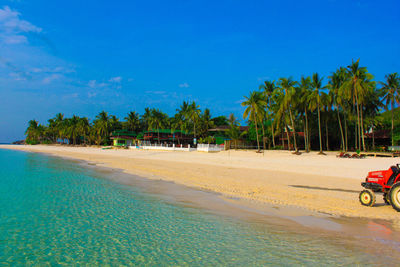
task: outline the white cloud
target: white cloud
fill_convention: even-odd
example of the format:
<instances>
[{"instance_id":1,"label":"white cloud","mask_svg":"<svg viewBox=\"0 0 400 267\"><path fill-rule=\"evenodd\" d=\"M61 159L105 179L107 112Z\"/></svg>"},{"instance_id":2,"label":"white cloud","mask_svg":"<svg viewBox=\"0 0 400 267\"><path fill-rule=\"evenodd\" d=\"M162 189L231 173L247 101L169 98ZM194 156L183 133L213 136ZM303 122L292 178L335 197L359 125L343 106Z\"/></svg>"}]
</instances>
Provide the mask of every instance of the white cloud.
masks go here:
<instances>
[{"instance_id":1,"label":"white cloud","mask_svg":"<svg viewBox=\"0 0 400 267\"><path fill-rule=\"evenodd\" d=\"M113 77L109 79L109 83L110 82L120 83L122 81L122 77L120 76L116 76L118 77Z\"/></svg>"},{"instance_id":2,"label":"white cloud","mask_svg":"<svg viewBox=\"0 0 400 267\"><path fill-rule=\"evenodd\" d=\"M58 74L52 74L46 77L42 80L42 83L47 84L49 84L55 80L57 80L63 77L62 75Z\"/></svg>"},{"instance_id":3,"label":"white cloud","mask_svg":"<svg viewBox=\"0 0 400 267\"><path fill-rule=\"evenodd\" d=\"M189 84L185 82L186 83L179 84L179 87L182 88L188 88L191 86Z\"/></svg>"},{"instance_id":4,"label":"white cloud","mask_svg":"<svg viewBox=\"0 0 400 267\"><path fill-rule=\"evenodd\" d=\"M11 10L7 5L2 9L0 9L0 34L1 38L5 44L16 44L27 43L27 37L22 34L29 33L42 33L42 28L38 27L27 21L20 18L20 13L16 11Z\"/></svg>"},{"instance_id":5,"label":"white cloud","mask_svg":"<svg viewBox=\"0 0 400 267\"><path fill-rule=\"evenodd\" d=\"M91 80L88 82L88 86L92 88L98 88L105 87L109 84L103 83L99 83L95 80Z\"/></svg>"}]
</instances>

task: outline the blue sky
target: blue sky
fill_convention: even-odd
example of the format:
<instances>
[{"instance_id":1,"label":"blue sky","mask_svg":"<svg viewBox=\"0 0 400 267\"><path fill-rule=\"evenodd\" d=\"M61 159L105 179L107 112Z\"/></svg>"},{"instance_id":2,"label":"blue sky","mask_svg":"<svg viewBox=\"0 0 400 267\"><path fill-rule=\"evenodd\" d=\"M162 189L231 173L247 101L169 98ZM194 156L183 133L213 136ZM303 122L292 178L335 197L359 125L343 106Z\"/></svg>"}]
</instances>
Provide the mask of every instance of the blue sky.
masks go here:
<instances>
[{"instance_id":1,"label":"blue sky","mask_svg":"<svg viewBox=\"0 0 400 267\"><path fill-rule=\"evenodd\" d=\"M67 116L75 114L92 118L103 109L122 118L132 109L142 114L145 107L157 107L171 115L184 100L194 100L203 108L210 108L213 116L226 115L232 112L241 117L243 110L239 103L249 91L257 89L263 80L288 76L299 77L317 72L325 77L340 66L346 66L354 59L359 59L379 81L388 73L400 71L400 1L369 0L357 1L322 0L315 1L100 1L0 0L0 142L8 142L23 138L28 119L35 119L43 123L60 111Z\"/></svg>"}]
</instances>

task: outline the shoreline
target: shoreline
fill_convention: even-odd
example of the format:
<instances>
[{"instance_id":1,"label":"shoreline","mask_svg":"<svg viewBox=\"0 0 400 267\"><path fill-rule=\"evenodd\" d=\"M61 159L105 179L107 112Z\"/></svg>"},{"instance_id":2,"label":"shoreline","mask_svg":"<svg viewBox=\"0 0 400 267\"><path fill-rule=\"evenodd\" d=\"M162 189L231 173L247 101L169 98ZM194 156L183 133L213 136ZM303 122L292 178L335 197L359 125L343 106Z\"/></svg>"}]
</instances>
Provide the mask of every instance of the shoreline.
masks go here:
<instances>
[{"instance_id":1,"label":"shoreline","mask_svg":"<svg viewBox=\"0 0 400 267\"><path fill-rule=\"evenodd\" d=\"M358 164L365 165L370 171L371 160L338 159L333 155L323 156L307 155L303 158L280 151L268 151L268 161L276 162L281 161L278 165L290 163L294 169L290 171L277 171L267 166L260 165L254 168L254 162L247 168L241 167L255 159L259 161L260 157L257 153L237 151L215 153L211 154L192 152L173 152L113 149L104 151L99 148L52 146L41 145L37 146L5 145L0 145L0 148L36 152L73 159L82 160L100 167L107 167L120 170L125 173L136 175L147 179L167 181L199 190L212 192L218 194L220 198L227 202L238 203L251 209L262 210L266 207L278 207L266 211L280 210L280 215L290 215L339 218L342 216L350 218L362 218L378 220L387 220L392 222L394 229L400 230L400 226L396 221L398 214L392 207L383 205L383 201L378 194L376 207L363 207L358 201L358 194L361 189L360 183L362 178L358 180L346 177L334 177L316 172L312 174L304 174L297 167L302 160L315 161L317 166L319 161L342 161L345 165L352 161ZM391 166L387 163L396 162L396 158L378 159L378 164ZM238 158L241 163L236 165ZM356 168L355 173L360 171ZM313 161L307 164L312 165ZM274 160L270 159L275 156Z\"/></svg>"}]
</instances>

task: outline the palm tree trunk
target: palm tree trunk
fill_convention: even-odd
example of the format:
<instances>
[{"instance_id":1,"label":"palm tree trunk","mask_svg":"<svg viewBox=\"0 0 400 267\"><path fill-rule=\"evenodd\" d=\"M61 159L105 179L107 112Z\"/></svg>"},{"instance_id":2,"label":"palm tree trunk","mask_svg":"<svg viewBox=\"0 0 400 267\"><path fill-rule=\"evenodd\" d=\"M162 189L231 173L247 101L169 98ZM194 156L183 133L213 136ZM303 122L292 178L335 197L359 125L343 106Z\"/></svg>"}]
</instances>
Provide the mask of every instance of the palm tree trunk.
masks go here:
<instances>
[{"instance_id":1,"label":"palm tree trunk","mask_svg":"<svg viewBox=\"0 0 400 267\"><path fill-rule=\"evenodd\" d=\"M320 112L319 105L319 101L317 101L318 118L319 131L319 135L320 149L320 153L324 153L322 151L322 142L321 133L320 118Z\"/></svg>"},{"instance_id":2,"label":"palm tree trunk","mask_svg":"<svg viewBox=\"0 0 400 267\"><path fill-rule=\"evenodd\" d=\"M375 140L374 131L374 127L372 127L372 149L375 150Z\"/></svg>"},{"instance_id":3,"label":"palm tree trunk","mask_svg":"<svg viewBox=\"0 0 400 267\"><path fill-rule=\"evenodd\" d=\"M290 151L291 150L291 146L290 139L289 130L286 124L285 125L286 133L288 141L288 150Z\"/></svg>"},{"instance_id":4,"label":"palm tree trunk","mask_svg":"<svg viewBox=\"0 0 400 267\"><path fill-rule=\"evenodd\" d=\"M325 121L326 139L326 149L327 151L331 150L329 148L329 141L328 126L328 121L327 117Z\"/></svg>"},{"instance_id":5,"label":"palm tree trunk","mask_svg":"<svg viewBox=\"0 0 400 267\"><path fill-rule=\"evenodd\" d=\"M259 142L258 134L257 121L255 111L254 114L254 121L256 130L256 134L257 144L258 151L260 151Z\"/></svg>"},{"instance_id":6,"label":"palm tree trunk","mask_svg":"<svg viewBox=\"0 0 400 267\"><path fill-rule=\"evenodd\" d=\"M361 149L361 135L360 118L360 113L358 101L358 97L356 93L356 101L357 117L357 122L358 138L358 146L359 144L358 148Z\"/></svg>"},{"instance_id":7,"label":"palm tree trunk","mask_svg":"<svg viewBox=\"0 0 400 267\"><path fill-rule=\"evenodd\" d=\"M344 151L345 149L345 144L344 139L343 130L340 117L339 109L337 106L337 112L339 125L341 134L341 140L342 144L341 145L341 150Z\"/></svg>"},{"instance_id":8,"label":"palm tree trunk","mask_svg":"<svg viewBox=\"0 0 400 267\"><path fill-rule=\"evenodd\" d=\"M355 131L355 149L358 150L358 133L357 129L358 131L358 126L356 122L355 125L355 129L354 127Z\"/></svg>"},{"instance_id":9,"label":"palm tree trunk","mask_svg":"<svg viewBox=\"0 0 400 267\"><path fill-rule=\"evenodd\" d=\"M274 131L273 122L272 115L270 119L271 119L271 126L272 140L273 146L275 149L275 138ZM269 102L269 106L271 106L270 103L270 99Z\"/></svg>"},{"instance_id":10,"label":"palm tree trunk","mask_svg":"<svg viewBox=\"0 0 400 267\"><path fill-rule=\"evenodd\" d=\"M264 123L262 123L262 127L263 137L263 149L266 150L265 141L265 134Z\"/></svg>"},{"instance_id":11,"label":"palm tree trunk","mask_svg":"<svg viewBox=\"0 0 400 267\"><path fill-rule=\"evenodd\" d=\"M306 137L307 141L307 145L306 149L307 153L310 152L310 134L308 130L308 120L307 109L304 109L304 113L306 118L306 133L307 133Z\"/></svg>"},{"instance_id":12,"label":"palm tree trunk","mask_svg":"<svg viewBox=\"0 0 400 267\"><path fill-rule=\"evenodd\" d=\"M309 129L308 118L307 109L305 109L305 116L306 122L307 138L307 150L305 151L310 152L311 145L310 142L310 133Z\"/></svg>"},{"instance_id":13,"label":"palm tree trunk","mask_svg":"<svg viewBox=\"0 0 400 267\"><path fill-rule=\"evenodd\" d=\"M366 151L365 141L364 136L364 132L363 117L363 105L361 104L360 114L361 120L361 135L362 139L363 151Z\"/></svg>"},{"instance_id":14,"label":"palm tree trunk","mask_svg":"<svg viewBox=\"0 0 400 267\"><path fill-rule=\"evenodd\" d=\"M347 129L347 125L346 112L344 115L344 122L345 138L345 152L349 151L348 150L348 136Z\"/></svg>"},{"instance_id":15,"label":"palm tree trunk","mask_svg":"<svg viewBox=\"0 0 400 267\"><path fill-rule=\"evenodd\" d=\"M393 137L394 129L394 98L392 98L391 103L391 112L392 118L391 133L391 141L393 147L394 145L394 135Z\"/></svg>"},{"instance_id":16,"label":"palm tree trunk","mask_svg":"<svg viewBox=\"0 0 400 267\"><path fill-rule=\"evenodd\" d=\"M271 120L271 126L272 138L273 146L275 149L276 144L275 146L275 137L273 123L272 118Z\"/></svg>"},{"instance_id":17,"label":"palm tree trunk","mask_svg":"<svg viewBox=\"0 0 400 267\"><path fill-rule=\"evenodd\" d=\"M298 151L296 139L296 132L293 119L291 109L289 104L289 113L292 126L293 130L294 144L294 148L296 152Z\"/></svg>"},{"instance_id":18,"label":"palm tree trunk","mask_svg":"<svg viewBox=\"0 0 400 267\"><path fill-rule=\"evenodd\" d=\"M304 135L304 148L306 152L307 150L307 145L306 130L306 126L305 119L303 119L303 123Z\"/></svg>"}]
</instances>

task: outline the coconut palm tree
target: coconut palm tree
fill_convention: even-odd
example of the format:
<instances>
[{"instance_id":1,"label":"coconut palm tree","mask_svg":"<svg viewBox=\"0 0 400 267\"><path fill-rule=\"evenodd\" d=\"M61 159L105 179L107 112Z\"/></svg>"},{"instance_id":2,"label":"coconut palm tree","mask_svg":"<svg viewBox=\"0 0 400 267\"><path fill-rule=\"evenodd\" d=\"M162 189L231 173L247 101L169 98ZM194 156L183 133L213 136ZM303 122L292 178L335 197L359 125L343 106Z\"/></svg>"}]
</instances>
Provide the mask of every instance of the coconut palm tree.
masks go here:
<instances>
[{"instance_id":1,"label":"coconut palm tree","mask_svg":"<svg viewBox=\"0 0 400 267\"><path fill-rule=\"evenodd\" d=\"M193 134L195 139L196 137L196 125L198 122L201 111L199 107L201 107L194 102L196 101L192 101L187 110L187 117L193 125Z\"/></svg>"},{"instance_id":2,"label":"coconut palm tree","mask_svg":"<svg viewBox=\"0 0 400 267\"><path fill-rule=\"evenodd\" d=\"M363 117L360 111L360 105L362 104L363 98L371 88L373 85L371 81L374 77L370 74L369 74L366 67L359 67L359 58L357 61L352 60L352 64L347 67L346 70L348 74L348 78L343 84L340 89L340 94L347 98L348 100L352 100L352 102L356 109L357 115L357 126L356 130L357 136L356 148L361 148L362 144L364 152L365 150L365 146L363 124Z\"/></svg>"},{"instance_id":3,"label":"coconut palm tree","mask_svg":"<svg viewBox=\"0 0 400 267\"><path fill-rule=\"evenodd\" d=\"M290 77L288 78L280 78L279 81L278 86L283 90L284 94L283 100L281 104L283 108L289 112L289 118L291 123L291 127L293 132L294 142L294 149L297 154L298 150L296 138L296 131L292 112L293 106L294 103L297 96L296 94L296 90L295 86L297 85L297 82L295 81Z\"/></svg>"},{"instance_id":4,"label":"coconut palm tree","mask_svg":"<svg viewBox=\"0 0 400 267\"><path fill-rule=\"evenodd\" d=\"M322 80L324 79L319 77L318 73L314 73L312 77L311 85L313 89L308 98L309 106L310 110L312 111L317 110L318 118L319 141L320 145L320 150L319 154L324 154L323 151L322 144L321 123L321 118L320 111L322 104L323 92L320 91L326 87L322 87Z\"/></svg>"},{"instance_id":5,"label":"coconut palm tree","mask_svg":"<svg viewBox=\"0 0 400 267\"><path fill-rule=\"evenodd\" d=\"M31 143L33 144L38 142L39 138L40 131L39 130L39 125L37 121L35 120L31 120L28 122L28 126L25 132L26 137L27 135L26 141L27 143Z\"/></svg>"},{"instance_id":6,"label":"coconut palm tree","mask_svg":"<svg viewBox=\"0 0 400 267\"><path fill-rule=\"evenodd\" d=\"M340 110L345 108L344 107L344 103L342 102L346 101L340 96L339 91L345 80L346 79L345 74L346 74L345 69L341 67L337 71L332 73L332 75L328 77L329 81L327 86L329 90L329 94L331 95L333 103L334 109L336 109L339 127L341 135L341 146L343 151L347 151L347 147L345 144L345 138L343 130L342 122L341 121Z\"/></svg>"},{"instance_id":7,"label":"coconut palm tree","mask_svg":"<svg viewBox=\"0 0 400 267\"><path fill-rule=\"evenodd\" d=\"M266 106L266 102L264 98L262 93L258 91L252 91L248 97L244 96L245 100L240 104L245 107L247 107L246 108L243 114L243 118L245 119L249 118L249 120L253 122L255 125L256 131L257 147L259 152L260 150L258 132L258 128L257 126L258 122L259 114L263 112L264 107Z\"/></svg>"},{"instance_id":8,"label":"coconut palm tree","mask_svg":"<svg viewBox=\"0 0 400 267\"><path fill-rule=\"evenodd\" d=\"M107 142L107 138L109 137L111 126L110 117L107 112L103 111L96 116L96 117L94 121L94 128L96 135L96 144L99 145L103 142Z\"/></svg>"},{"instance_id":9,"label":"coconut palm tree","mask_svg":"<svg viewBox=\"0 0 400 267\"><path fill-rule=\"evenodd\" d=\"M125 121L124 125L127 130L132 131L138 131L140 127L140 125L139 114L134 111L130 111L125 118L126 121Z\"/></svg>"},{"instance_id":10,"label":"coconut palm tree","mask_svg":"<svg viewBox=\"0 0 400 267\"><path fill-rule=\"evenodd\" d=\"M394 133L393 135L394 127L394 106L396 102L400 104L400 78L398 74L396 73L392 73L390 74L385 76L385 78L386 82L379 82L382 86L381 91L383 95L382 101L383 100L386 104L386 106L385 104L386 110L390 103L391 113L391 142L393 147L394 145Z\"/></svg>"},{"instance_id":11,"label":"coconut palm tree","mask_svg":"<svg viewBox=\"0 0 400 267\"><path fill-rule=\"evenodd\" d=\"M199 124L198 129L199 135L203 137L203 138L207 137L208 133L208 130L214 127L215 126L213 121L211 118L211 114L209 109L207 107L200 115L199 120Z\"/></svg>"},{"instance_id":12,"label":"coconut palm tree","mask_svg":"<svg viewBox=\"0 0 400 267\"><path fill-rule=\"evenodd\" d=\"M166 114L162 112L158 109L152 109L151 112L151 116L149 122L149 130L156 130L158 134L158 141L160 144L160 129L164 128L167 126L168 118L167 114Z\"/></svg>"},{"instance_id":13,"label":"coconut palm tree","mask_svg":"<svg viewBox=\"0 0 400 267\"><path fill-rule=\"evenodd\" d=\"M77 125L77 127L78 135L82 137L85 145L87 141L89 136L90 130L90 123L88 118L84 117L80 118L79 118Z\"/></svg>"},{"instance_id":14,"label":"coconut palm tree","mask_svg":"<svg viewBox=\"0 0 400 267\"><path fill-rule=\"evenodd\" d=\"M66 120L66 132L67 134L73 142L73 145L76 145L76 140L79 135L78 127L79 117L75 115L72 116L72 117Z\"/></svg>"},{"instance_id":15,"label":"coconut palm tree","mask_svg":"<svg viewBox=\"0 0 400 267\"><path fill-rule=\"evenodd\" d=\"M246 131L241 132L240 130L240 126L233 123L230 125L230 129L229 129L225 132L230 139L234 142L234 146L236 150L237 149L237 145L238 141L244 137L247 133Z\"/></svg>"},{"instance_id":16,"label":"coconut palm tree","mask_svg":"<svg viewBox=\"0 0 400 267\"><path fill-rule=\"evenodd\" d=\"M276 89L275 81L265 81L263 85L260 85L259 90L260 88L263 92L266 99L267 104L266 109L267 112L266 113L268 116L268 111L271 111L272 103L272 99L273 94ZM271 122L271 130L273 147L275 147L275 141L274 128L272 116L269 116L269 118Z\"/></svg>"},{"instance_id":17,"label":"coconut palm tree","mask_svg":"<svg viewBox=\"0 0 400 267\"><path fill-rule=\"evenodd\" d=\"M303 112L304 116L304 136L305 148L306 152L310 152L310 136L309 132L308 113L309 109L308 108L308 98L311 92L311 79L310 77L306 77L302 76L300 82L298 86L299 98L298 108Z\"/></svg>"}]
</instances>

